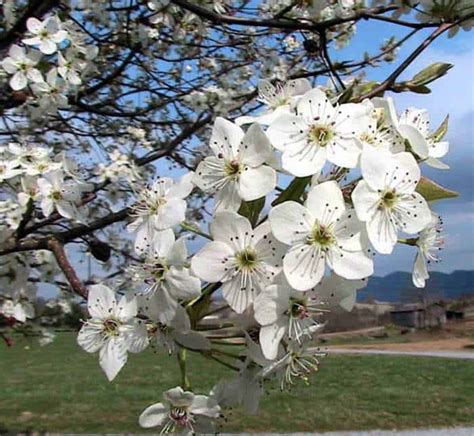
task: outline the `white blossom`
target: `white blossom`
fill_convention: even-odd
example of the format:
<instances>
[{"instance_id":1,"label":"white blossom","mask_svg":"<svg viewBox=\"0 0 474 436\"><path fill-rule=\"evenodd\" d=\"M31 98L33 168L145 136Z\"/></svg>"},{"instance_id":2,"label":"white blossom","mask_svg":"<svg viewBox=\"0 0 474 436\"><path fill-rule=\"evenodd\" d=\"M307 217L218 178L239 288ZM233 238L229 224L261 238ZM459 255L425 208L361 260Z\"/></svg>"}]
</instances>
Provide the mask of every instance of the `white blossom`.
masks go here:
<instances>
[{"instance_id":1,"label":"white blossom","mask_svg":"<svg viewBox=\"0 0 474 436\"><path fill-rule=\"evenodd\" d=\"M270 158L272 151L269 141L258 124L252 124L246 133L238 126L222 118L218 117L215 122L209 144L215 156L205 158L197 167L193 183L206 192L216 193L216 211L225 210L238 211L242 200L251 201L265 196L273 190L277 179L275 170L269 166L264 164L266 160Z\"/></svg>"},{"instance_id":2,"label":"white blossom","mask_svg":"<svg viewBox=\"0 0 474 436\"><path fill-rule=\"evenodd\" d=\"M18 91L27 87L29 81L34 83L44 81L41 72L36 67L39 62L41 57L41 53L35 50L26 51L23 47L13 44L9 50L9 56L3 59L1 63L3 69L12 76L9 83L13 90Z\"/></svg>"},{"instance_id":3,"label":"white blossom","mask_svg":"<svg viewBox=\"0 0 474 436\"><path fill-rule=\"evenodd\" d=\"M22 40L23 44L37 46L42 53L49 55L56 52L59 44L65 40L68 36L67 31L61 29L61 23L57 17L49 17L42 21L30 16L26 23L28 31L34 36L30 38L26 38Z\"/></svg>"},{"instance_id":4,"label":"white blossom","mask_svg":"<svg viewBox=\"0 0 474 436\"><path fill-rule=\"evenodd\" d=\"M210 226L211 234L214 240L209 243L192 258L192 271L203 280L211 283L222 282L222 294L230 306L238 313L244 312L253 302L256 296L272 281L281 268L281 260L285 247L276 241L271 234L268 223L264 223L255 229L252 229L250 222L245 218L233 212L224 211L216 214L214 219Z\"/></svg>"},{"instance_id":5,"label":"white blossom","mask_svg":"<svg viewBox=\"0 0 474 436\"><path fill-rule=\"evenodd\" d=\"M397 242L398 232L415 233L421 230L429 223L431 215L429 208L425 200L415 189L420 178L420 169L412 154L404 152L393 155L386 151L368 151L363 153L361 161L361 167L363 178L357 185L352 194L352 198L358 218L366 224L368 236L375 249L381 253L390 254Z\"/></svg>"},{"instance_id":6,"label":"white blossom","mask_svg":"<svg viewBox=\"0 0 474 436\"><path fill-rule=\"evenodd\" d=\"M369 121L367 106L360 104L345 104L338 106L333 106L323 91L316 88L303 95L296 106L296 114L283 114L273 121L266 132L273 146L282 152L282 165L285 170L298 177L310 176L321 171L326 161L345 168L353 168L357 166L362 148L357 140L367 129Z\"/></svg>"},{"instance_id":7,"label":"white blossom","mask_svg":"<svg viewBox=\"0 0 474 436\"><path fill-rule=\"evenodd\" d=\"M309 192L304 206L294 201L287 201L275 207L270 211L269 218L272 231L276 238L283 243L291 245L283 261L283 270L290 285L297 290L304 291L310 289L320 281L324 274L326 264L339 275L348 279L360 279L373 274L373 262L365 253L365 241L361 233L363 226L352 209L346 208L342 193L337 183L332 180L313 187Z\"/></svg>"},{"instance_id":8,"label":"white blossom","mask_svg":"<svg viewBox=\"0 0 474 436\"><path fill-rule=\"evenodd\" d=\"M187 205L185 199L191 192L193 188L191 181L195 173L189 172L178 181L165 177L157 179L151 187L140 192L138 201L134 208L134 215L136 219L128 226L128 230L132 232L136 232L136 246L146 246L147 242L152 240L155 232L165 230L173 227L184 221Z\"/></svg>"},{"instance_id":9,"label":"white blossom","mask_svg":"<svg viewBox=\"0 0 474 436\"><path fill-rule=\"evenodd\" d=\"M254 303L255 320L261 325L259 336L260 342L264 356L268 359L273 360L277 358L280 342L284 337L288 340L301 342L302 337L306 335L310 336L314 332L311 328L319 325L314 316L321 312L321 305L313 292L303 292L295 290L283 278L276 283L267 287L262 293L258 295Z\"/></svg>"},{"instance_id":10,"label":"white blossom","mask_svg":"<svg viewBox=\"0 0 474 436\"><path fill-rule=\"evenodd\" d=\"M412 277L414 285L419 288L424 288L426 281L429 277L429 274L427 270L427 263L436 263L440 261L435 251L441 250L444 244L444 238L442 234L442 223L440 218L437 214L432 213L430 222L419 234L416 240L417 252Z\"/></svg>"},{"instance_id":11,"label":"white blossom","mask_svg":"<svg viewBox=\"0 0 474 436\"><path fill-rule=\"evenodd\" d=\"M190 300L199 296L201 291L199 279L191 274L187 260L188 255L184 236L176 241L172 230L168 229L160 232L156 232L153 239L143 246L136 246L136 251L143 256L143 263L129 267L129 272L135 284L145 286L135 293L144 295L147 307L146 314L166 325L175 317L179 299Z\"/></svg>"},{"instance_id":12,"label":"white blossom","mask_svg":"<svg viewBox=\"0 0 474 436\"><path fill-rule=\"evenodd\" d=\"M47 217L55 210L62 216L66 218L73 219L77 221L84 222L83 212L78 207L83 193L91 190L92 186L87 184L79 184L76 180L70 179L65 180L65 174L60 170L55 170L44 174L37 182L41 199L41 206L43 214Z\"/></svg>"},{"instance_id":13,"label":"white blossom","mask_svg":"<svg viewBox=\"0 0 474 436\"><path fill-rule=\"evenodd\" d=\"M89 287L88 304L88 310L91 318L83 324L77 339L79 345L86 351L90 353L99 351L99 362L109 381L113 380L127 361L127 351L137 353L143 351L148 344L147 331L144 323L136 318L137 312L137 304L135 298L128 296L123 296L117 300L115 293L108 287L104 285L94 285Z\"/></svg>"},{"instance_id":14,"label":"white blossom","mask_svg":"<svg viewBox=\"0 0 474 436\"><path fill-rule=\"evenodd\" d=\"M143 411L139 418L139 425L145 428L161 427L161 433L169 433L179 431L195 434L196 433L214 433L213 419L219 418L220 412L220 407L213 398L202 395L196 395L189 391L185 391L180 387L176 387L163 393L163 401L150 406Z\"/></svg>"},{"instance_id":15,"label":"white blossom","mask_svg":"<svg viewBox=\"0 0 474 436\"><path fill-rule=\"evenodd\" d=\"M260 80L258 83L258 100L266 105L266 110L260 116L243 116L236 119L236 124L241 125L257 122L263 125L269 125L281 114L289 113L299 99L297 98L311 90L312 86L307 79L291 80L285 83L274 85L267 80Z\"/></svg>"}]
</instances>

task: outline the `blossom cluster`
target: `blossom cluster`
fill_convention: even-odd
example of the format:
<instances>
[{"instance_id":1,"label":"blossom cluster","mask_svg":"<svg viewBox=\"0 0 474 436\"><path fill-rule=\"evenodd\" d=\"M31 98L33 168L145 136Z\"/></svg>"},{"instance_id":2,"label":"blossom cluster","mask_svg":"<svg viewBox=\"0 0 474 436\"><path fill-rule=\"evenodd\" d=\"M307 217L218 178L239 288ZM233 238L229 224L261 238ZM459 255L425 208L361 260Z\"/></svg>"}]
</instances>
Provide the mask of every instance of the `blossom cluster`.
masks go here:
<instances>
[{"instance_id":1,"label":"blossom cluster","mask_svg":"<svg viewBox=\"0 0 474 436\"><path fill-rule=\"evenodd\" d=\"M375 98L358 103L339 103L304 79L277 85L263 80L259 85L259 98L266 106L261 115L241 117L234 122L218 117L215 121L209 143L210 155L201 161L194 172L189 172L177 180L161 176L151 186L140 189L128 229L133 234L137 260L127 270L129 291L120 296L104 284L89 287L88 309L91 316L79 333L78 342L88 352L100 351L100 363L109 380L113 380L126 362L128 353L140 352L151 344L174 354L183 349L213 354L213 341L193 326L199 321L192 309L219 288L223 299L236 316L247 320L237 322L246 337L246 352L237 360L238 378L218 383L208 397L200 397L176 387L164 394L164 401L145 409L139 423L145 427L160 426L166 431L184 428L195 431L203 421L204 428L227 406L241 405L256 412L264 381L277 377L283 389L317 370L322 352L310 344L322 325L323 312L336 307L351 311L356 300L357 290L363 288L374 271L373 258L374 253L390 254L397 243L407 243L417 248L413 279L415 286L423 286L428 276L426 261L437 259L435 252L442 244L438 218L430 209L427 201L417 189L421 174L420 165L447 167L440 160L448 150L448 143L430 129L427 111L411 108L398 115L391 98ZM209 234L186 220L187 200L194 187L214 196L214 213L209 225ZM193 255L189 256L186 231L209 240ZM292 176L303 188L295 195L290 188L278 190L278 178ZM180 229L186 232L178 238L174 233ZM260 203L255 213L248 213Z\"/></svg>"},{"instance_id":2,"label":"blossom cluster","mask_svg":"<svg viewBox=\"0 0 474 436\"><path fill-rule=\"evenodd\" d=\"M64 23L56 16L50 16L42 21L32 17L27 20L28 37L21 39L21 45L12 44L7 55L0 64L4 71L9 77L9 85L15 91L23 91L32 97L32 102L36 104L34 114L38 118L48 113L54 113L59 109L64 109L68 107L68 95L75 92L82 83L82 77L93 67L91 62L98 54L97 47L87 44L83 34L73 22Z\"/></svg>"}]
</instances>

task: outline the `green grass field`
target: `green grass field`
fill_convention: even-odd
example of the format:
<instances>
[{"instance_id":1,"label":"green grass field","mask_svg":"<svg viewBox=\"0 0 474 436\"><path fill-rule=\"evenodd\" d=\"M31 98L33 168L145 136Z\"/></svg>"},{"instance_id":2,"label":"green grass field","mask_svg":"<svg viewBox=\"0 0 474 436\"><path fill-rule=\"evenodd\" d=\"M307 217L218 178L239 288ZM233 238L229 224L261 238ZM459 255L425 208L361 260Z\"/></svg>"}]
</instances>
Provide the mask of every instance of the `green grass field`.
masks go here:
<instances>
[{"instance_id":1,"label":"green grass field","mask_svg":"<svg viewBox=\"0 0 474 436\"><path fill-rule=\"evenodd\" d=\"M314 377L310 386L298 385L288 395L274 388L264 397L259 416L246 416L235 410L228 412L219 429L228 432L297 432L389 428L438 427L460 425L474 425L474 363L467 361L416 357L360 356L328 356L323 362L320 372ZM178 384L175 358L149 351L136 355L131 355L128 363L113 383L107 382L99 367L97 355L90 355L80 350L71 334L63 334L51 345L42 348L32 342L26 350L24 341L11 348L0 347L0 433L32 431L67 432L145 432L137 424L138 415L147 405L161 400L161 392ZM191 356L189 364L192 384L195 392L206 393L227 370L198 356Z\"/></svg>"}]
</instances>

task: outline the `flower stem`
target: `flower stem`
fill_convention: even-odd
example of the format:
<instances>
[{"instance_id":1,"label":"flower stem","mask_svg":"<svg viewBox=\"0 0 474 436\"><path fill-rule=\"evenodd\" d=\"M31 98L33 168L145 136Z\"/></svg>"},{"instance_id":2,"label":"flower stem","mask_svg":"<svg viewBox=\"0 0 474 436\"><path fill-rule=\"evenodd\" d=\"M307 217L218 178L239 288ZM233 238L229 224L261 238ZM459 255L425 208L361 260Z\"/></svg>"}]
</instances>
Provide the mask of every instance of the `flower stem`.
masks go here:
<instances>
[{"instance_id":1,"label":"flower stem","mask_svg":"<svg viewBox=\"0 0 474 436\"><path fill-rule=\"evenodd\" d=\"M190 390L191 386L186 372L186 349L182 348L178 351L178 361L180 369L181 375L181 387L185 390Z\"/></svg>"},{"instance_id":2,"label":"flower stem","mask_svg":"<svg viewBox=\"0 0 474 436\"><path fill-rule=\"evenodd\" d=\"M182 224L181 222L181 227L184 229L201 236L210 240L212 240L212 237L208 234L202 231L198 228L189 223L185 222L183 222Z\"/></svg>"}]
</instances>

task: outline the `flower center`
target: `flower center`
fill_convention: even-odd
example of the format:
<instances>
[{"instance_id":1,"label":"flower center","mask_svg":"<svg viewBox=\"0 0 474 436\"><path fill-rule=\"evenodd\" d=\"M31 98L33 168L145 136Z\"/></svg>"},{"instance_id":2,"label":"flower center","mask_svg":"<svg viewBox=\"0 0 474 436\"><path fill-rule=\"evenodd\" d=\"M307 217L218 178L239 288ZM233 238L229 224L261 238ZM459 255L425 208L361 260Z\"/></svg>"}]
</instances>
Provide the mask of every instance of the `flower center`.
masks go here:
<instances>
[{"instance_id":1,"label":"flower center","mask_svg":"<svg viewBox=\"0 0 474 436\"><path fill-rule=\"evenodd\" d=\"M162 197L159 198L149 204L149 213L152 215L157 214L160 207L166 204L167 202L166 198Z\"/></svg>"},{"instance_id":2,"label":"flower center","mask_svg":"<svg viewBox=\"0 0 474 436\"><path fill-rule=\"evenodd\" d=\"M60 191L53 191L50 196L53 201L59 201L63 199L62 195Z\"/></svg>"},{"instance_id":3,"label":"flower center","mask_svg":"<svg viewBox=\"0 0 474 436\"><path fill-rule=\"evenodd\" d=\"M303 299L299 299L291 297L289 301L289 313L290 317L300 319L304 319L308 317L309 315L309 311L307 310L306 303Z\"/></svg>"},{"instance_id":4,"label":"flower center","mask_svg":"<svg viewBox=\"0 0 474 436\"><path fill-rule=\"evenodd\" d=\"M118 336L119 334L119 327L120 325L118 321L114 319L108 319L103 322L103 333L104 333L108 336Z\"/></svg>"},{"instance_id":5,"label":"flower center","mask_svg":"<svg viewBox=\"0 0 474 436\"><path fill-rule=\"evenodd\" d=\"M308 239L307 243L310 244L319 245L322 249L326 249L330 247L336 240L334 235L333 230L331 225L327 226L322 225L318 223L315 223L311 234Z\"/></svg>"},{"instance_id":6,"label":"flower center","mask_svg":"<svg viewBox=\"0 0 474 436\"><path fill-rule=\"evenodd\" d=\"M310 127L308 135L311 143L318 145L321 147L325 147L332 139L334 137L334 133L327 126L321 125L314 125Z\"/></svg>"},{"instance_id":7,"label":"flower center","mask_svg":"<svg viewBox=\"0 0 474 436\"><path fill-rule=\"evenodd\" d=\"M398 196L395 191L389 191L385 192L381 200L381 206L387 209L391 209L397 204L398 200Z\"/></svg>"},{"instance_id":8,"label":"flower center","mask_svg":"<svg viewBox=\"0 0 474 436\"><path fill-rule=\"evenodd\" d=\"M233 178L237 178L240 175L242 168L241 164L236 160L231 160L233 161L226 161L224 167L225 174L229 177Z\"/></svg>"},{"instance_id":9,"label":"flower center","mask_svg":"<svg viewBox=\"0 0 474 436\"><path fill-rule=\"evenodd\" d=\"M187 426L189 422L189 418L187 410L187 408L183 407L173 407L170 411L169 415L172 420L176 422L179 426L183 426L183 427Z\"/></svg>"},{"instance_id":10,"label":"flower center","mask_svg":"<svg viewBox=\"0 0 474 436\"><path fill-rule=\"evenodd\" d=\"M168 269L167 266L161 263L158 263L153 265L151 269L151 273L157 282L163 279Z\"/></svg>"},{"instance_id":11,"label":"flower center","mask_svg":"<svg viewBox=\"0 0 474 436\"><path fill-rule=\"evenodd\" d=\"M252 269L258 264L258 260L257 255L254 249L249 247L236 254L236 262L238 266L242 269L244 268L247 269Z\"/></svg>"}]
</instances>

